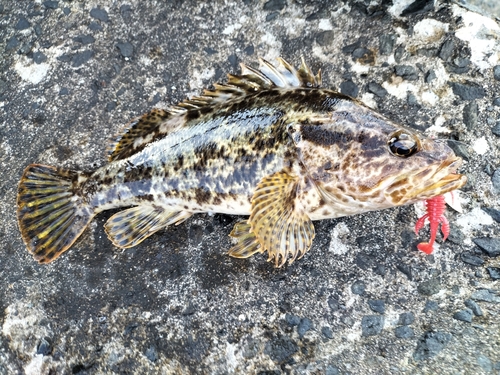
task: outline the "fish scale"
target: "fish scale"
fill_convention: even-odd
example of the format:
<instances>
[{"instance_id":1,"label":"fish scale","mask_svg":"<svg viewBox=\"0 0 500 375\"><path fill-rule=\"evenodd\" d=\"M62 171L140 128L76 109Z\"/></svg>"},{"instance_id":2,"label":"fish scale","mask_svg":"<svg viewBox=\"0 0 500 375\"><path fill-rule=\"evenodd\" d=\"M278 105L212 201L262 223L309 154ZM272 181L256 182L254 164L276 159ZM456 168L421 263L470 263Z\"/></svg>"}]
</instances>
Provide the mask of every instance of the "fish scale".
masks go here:
<instances>
[{"instance_id":1,"label":"fish scale","mask_svg":"<svg viewBox=\"0 0 500 375\"><path fill-rule=\"evenodd\" d=\"M29 250L39 262L46 263L54 260L74 243L95 215L107 209L126 208L112 216L105 224L105 231L114 245L123 248L135 246L157 231L186 220L194 213L215 212L250 216L237 224L231 234L237 241L228 253L235 257L246 257L267 251L269 260L277 267L300 258L310 249L315 233L312 221L350 215L412 203L462 187L467 178L456 173L461 161L445 143L430 139L391 121L354 99L332 90L320 88L321 74L313 75L305 63L297 70L280 58L276 66L262 60L259 70L242 65L241 75L229 75L228 84L215 84L215 90L183 102L167 110L156 109L131 121L110 149L109 163L89 174L34 164L27 167L19 183L18 196L18 221L22 236Z\"/></svg>"}]
</instances>

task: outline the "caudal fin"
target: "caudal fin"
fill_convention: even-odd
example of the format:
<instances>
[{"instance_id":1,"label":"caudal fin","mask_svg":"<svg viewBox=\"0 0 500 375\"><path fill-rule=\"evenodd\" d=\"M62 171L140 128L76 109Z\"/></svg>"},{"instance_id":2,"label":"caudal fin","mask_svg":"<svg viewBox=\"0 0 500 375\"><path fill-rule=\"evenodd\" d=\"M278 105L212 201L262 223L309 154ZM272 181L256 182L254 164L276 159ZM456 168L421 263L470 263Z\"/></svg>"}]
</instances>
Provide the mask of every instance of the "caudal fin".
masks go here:
<instances>
[{"instance_id":1,"label":"caudal fin","mask_svg":"<svg viewBox=\"0 0 500 375\"><path fill-rule=\"evenodd\" d=\"M81 234L90 222L94 214L91 208L83 202L82 198L75 194L81 175L77 172L55 167L33 164L26 168L18 186L17 205L18 222L22 237L28 249L39 263L48 263L54 260L70 247Z\"/></svg>"}]
</instances>

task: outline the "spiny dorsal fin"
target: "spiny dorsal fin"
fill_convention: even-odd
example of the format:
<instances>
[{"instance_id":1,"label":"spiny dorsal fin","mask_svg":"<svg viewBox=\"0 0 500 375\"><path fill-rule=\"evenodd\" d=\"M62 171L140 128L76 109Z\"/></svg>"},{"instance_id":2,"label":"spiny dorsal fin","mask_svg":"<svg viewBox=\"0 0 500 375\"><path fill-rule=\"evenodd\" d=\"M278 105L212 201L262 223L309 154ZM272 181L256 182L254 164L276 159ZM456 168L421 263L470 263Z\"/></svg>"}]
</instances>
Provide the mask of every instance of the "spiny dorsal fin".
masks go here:
<instances>
[{"instance_id":1,"label":"spiny dorsal fin","mask_svg":"<svg viewBox=\"0 0 500 375\"><path fill-rule=\"evenodd\" d=\"M203 95L182 101L168 110L155 109L131 121L124 132L113 143L109 153L109 160L112 161L126 158L143 149L150 142L160 136L165 135L175 130L178 126L178 121L174 127L165 125L169 119L175 116L182 116L189 111L195 111L208 106L213 106L264 90L275 88L319 87L321 83L321 71L315 76L302 58L302 63L298 71L282 58L277 58L278 64L274 66L264 59L259 58L260 66L259 70L241 64L241 75L228 74L228 84L214 84L215 90L204 90Z\"/></svg>"}]
</instances>

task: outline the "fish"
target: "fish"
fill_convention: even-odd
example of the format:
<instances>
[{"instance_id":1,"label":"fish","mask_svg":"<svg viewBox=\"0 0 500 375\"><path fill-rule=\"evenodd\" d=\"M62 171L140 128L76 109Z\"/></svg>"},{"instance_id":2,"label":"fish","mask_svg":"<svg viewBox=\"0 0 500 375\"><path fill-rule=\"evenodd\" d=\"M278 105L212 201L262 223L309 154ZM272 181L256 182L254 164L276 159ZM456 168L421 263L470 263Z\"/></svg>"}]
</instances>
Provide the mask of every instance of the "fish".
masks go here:
<instances>
[{"instance_id":1,"label":"fish","mask_svg":"<svg viewBox=\"0 0 500 375\"><path fill-rule=\"evenodd\" d=\"M196 213L216 213L248 216L236 223L230 234L234 241L228 255L238 258L247 258L255 254L267 252L267 259L277 267L292 263L308 252L315 236L314 221L341 217L415 203L458 189L466 183L466 176L456 173L462 162L443 140L430 139L415 130L390 120L356 99L321 86L321 70L315 75L303 59L298 69L279 57L275 65L261 58L259 69L242 64L240 75L229 74L226 84L215 84L213 89L166 109L155 109L131 121L109 149L109 162L94 171L77 171L55 166L32 164L26 167L18 185L17 216L21 236L28 250L39 263L51 263L73 245L96 215L106 210L122 208L105 222L104 229L112 244L119 248L134 247L159 230L181 223Z\"/></svg>"}]
</instances>

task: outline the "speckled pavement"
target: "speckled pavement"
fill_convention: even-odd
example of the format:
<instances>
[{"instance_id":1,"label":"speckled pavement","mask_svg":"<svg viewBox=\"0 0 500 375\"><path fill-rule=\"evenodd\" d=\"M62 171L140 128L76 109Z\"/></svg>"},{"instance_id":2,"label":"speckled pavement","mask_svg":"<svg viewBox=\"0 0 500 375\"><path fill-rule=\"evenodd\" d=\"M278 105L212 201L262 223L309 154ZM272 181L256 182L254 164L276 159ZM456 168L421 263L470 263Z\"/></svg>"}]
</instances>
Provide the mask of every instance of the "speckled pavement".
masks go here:
<instances>
[{"instance_id":1,"label":"speckled pavement","mask_svg":"<svg viewBox=\"0 0 500 375\"><path fill-rule=\"evenodd\" d=\"M241 2L147 1L22 1L0 1L0 201L2 254L0 264L0 374L476 374L500 374L500 25L495 21L450 2L418 1L360 1L246 0ZM411 206L315 223L317 236L311 250L302 260L282 269L274 269L262 255L243 261L226 256L232 242L228 235L237 218L224 215L197 215L180 225L158 233L134 248L123 251L114 248L104 233L103 224L114 212L101 213L71 250L50 265L38 265L27 252L17 229L15 204L17 183L24 168L34 162L85 170L104 165L107 144L130 119L155 107L166 107L238 71L238 62L256 66L259 55L269 60L281 56L297 65L302 54L314 70L322 69L324 85L354 96L395 121L445 139L465 161L462 171L470 180L461 193L463 213L447 209L452 228L450 238L430 256L418 252L415 245L429 236L425 229L418 238L413 232L417 211Z\"/></svg>"}]
</instances>

